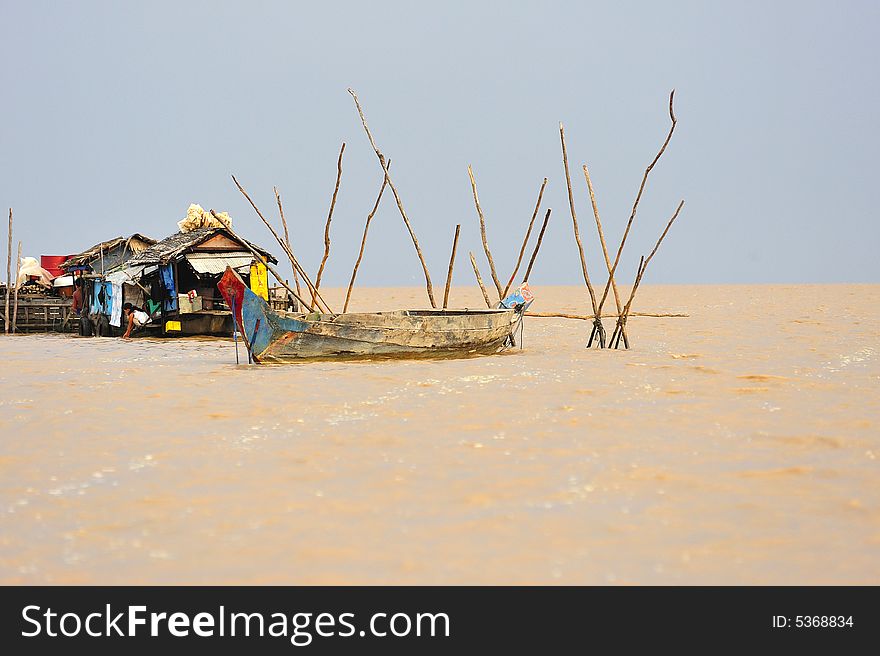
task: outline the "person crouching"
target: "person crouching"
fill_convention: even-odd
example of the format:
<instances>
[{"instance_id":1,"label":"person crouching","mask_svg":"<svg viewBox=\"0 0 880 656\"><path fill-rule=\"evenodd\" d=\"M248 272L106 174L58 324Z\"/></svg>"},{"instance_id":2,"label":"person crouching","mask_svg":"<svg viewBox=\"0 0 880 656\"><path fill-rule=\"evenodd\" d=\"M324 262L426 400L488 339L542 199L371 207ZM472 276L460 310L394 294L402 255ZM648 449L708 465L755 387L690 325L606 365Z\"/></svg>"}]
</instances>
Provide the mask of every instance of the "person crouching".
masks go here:
<instances>
[{"instance_id":1,"label":"person crouching","mask_svg":"<svg viewBox=\"0 0 880 656\"><path fill-rule=\"evenodd\" d=\"M144 326L149 323L150 319L149 315L144 310L134 307L129 301L123 305L123 312L126 322L126 330L122 337L124 339L129 339L133 330Z\"/></svg>"}]
</instances>

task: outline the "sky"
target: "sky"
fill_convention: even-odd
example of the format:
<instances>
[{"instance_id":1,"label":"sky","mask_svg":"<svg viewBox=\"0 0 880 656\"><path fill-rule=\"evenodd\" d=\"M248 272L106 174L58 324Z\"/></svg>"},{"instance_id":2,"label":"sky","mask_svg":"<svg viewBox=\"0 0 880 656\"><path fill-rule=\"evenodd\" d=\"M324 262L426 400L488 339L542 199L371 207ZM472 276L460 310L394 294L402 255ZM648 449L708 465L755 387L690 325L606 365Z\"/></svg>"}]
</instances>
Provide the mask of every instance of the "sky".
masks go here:
<instances>
[{"instance_id":1,"label":"sky","mask_svg":"<svg viewBox=\"0 0 880 656\"><path fill-rule=\"evenodd\" d=\"M629 282L682 198L686 204L646 274L645 284L880 282L876 249L880 236L874 198L878 175L880 96L877 71L880 2L443 2L121 2L0 1L0 207L12 207L25 255L76 253L104 239L140 232L159 239L175 232L190 203L229 212L238 232L282 255L229 176L235 174L267 217L279 225L272 187L279 187L297 255L308 271L318 270L340 145L346 142L341 186L330 230L332 246L322 285L345 286L383 176L346 89L356 89L379 147L393 162L391 175L426 257L436 289L442 290L456 224L462 224L454 284L474 284L467 253L477 254L484 279L489 280L467 170L472 164L499 278L509 278L543 178L549 178L543 206L553 210L531 285L582 283L560 151L559 123L564 121L577 215L593 285L602 288L607 275L581 167L588 163L609 248L615 252L644 172L669 130L668 95L674 87L677 128L666 151L651 173L619 269L618 280ZM386 193L373 222L358 280L363 285L422 285L422 270L392 196Z\"/></svg>"}]
</instances>

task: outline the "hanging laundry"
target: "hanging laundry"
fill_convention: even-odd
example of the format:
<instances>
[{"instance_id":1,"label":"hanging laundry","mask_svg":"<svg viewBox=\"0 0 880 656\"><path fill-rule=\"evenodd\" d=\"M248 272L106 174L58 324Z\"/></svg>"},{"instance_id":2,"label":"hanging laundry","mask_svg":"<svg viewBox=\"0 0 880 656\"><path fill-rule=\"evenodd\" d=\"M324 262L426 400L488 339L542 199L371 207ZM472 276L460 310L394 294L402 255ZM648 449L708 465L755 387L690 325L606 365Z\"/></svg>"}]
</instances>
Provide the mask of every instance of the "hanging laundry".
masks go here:
<instances>
[{"instance_id":1,"label":"hanging laundry","mask_svg":"<svg viewBox=\"0 0 880 656\"><path fill-rule=\"evenodd\" d=\"M103 285L104 290L103 301L103 313L109 317L112 312L112 284L109 282L104 282Z\"/></svg>"},{"instance_id":2,"label":"hanging laundry","mask_svg":"<svg viewBox=\"0 0 880 656\"><path fill-rule=\"evenodd\" d=\"M111 311L111 284L104 282L95 282L90 310L90 314L105 314L109 315Z\"/></svg>"},{"instance_id":3,"label":"hanging laundry","mask_svg":"<svg viewBox=\"0 0 880 656\"><path fill-rule=\"evenodd\" d=\"M176 311L178 307L177 291L176 290L172 265L167 264L160 266L161 277L165 288L168 294L168 298L165 302L165 311Z\"/></svg>"},{"instance_id":4,"label":"hanging laundry","mask_svg":"<svg viewBox=\"0 0 880 656\"><path fill-rule=\"evenodd\" d=\"M102 307L101 297L102 295L102 288L100 282L96 282L93 287L93 289L89 311L90 314L97 314L101 313Z\"/></svg>"},{"instance_id":5,"label":"hanging laundry","mask_svg":"<svg viewBox=\"0 0 880 656\"><path fill-rule=\"evenodd\" d=\"M111 301L110 324L116 327L121 327L122 303L122 285L119 283L110 283L111 289Z\"/></svg>"}]
</instances>

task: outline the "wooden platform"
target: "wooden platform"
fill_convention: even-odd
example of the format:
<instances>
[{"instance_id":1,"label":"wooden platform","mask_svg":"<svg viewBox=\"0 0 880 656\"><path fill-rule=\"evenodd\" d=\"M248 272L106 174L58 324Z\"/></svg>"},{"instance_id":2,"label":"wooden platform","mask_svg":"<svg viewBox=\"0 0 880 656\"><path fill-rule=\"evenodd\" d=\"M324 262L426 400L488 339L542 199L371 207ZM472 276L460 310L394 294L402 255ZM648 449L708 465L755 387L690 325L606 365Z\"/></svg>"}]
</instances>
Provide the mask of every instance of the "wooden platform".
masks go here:
<instances>
[{"instance_id":1,"label":"wooden platform","mask_svg":"<svg viewBox=\"0 0 880 656\"><path fill-rule=\"evenodd\" d=\"M18 299L18 307L16 332L46 332L50 331L67 332L77 332L79 318L72 314L72 299L34 295L20 295ZM0 325L5 325L4 302L0 301ZM13 315L13 301L10 297L9 317L11 323Z\"/></svg>"}]
</instances>

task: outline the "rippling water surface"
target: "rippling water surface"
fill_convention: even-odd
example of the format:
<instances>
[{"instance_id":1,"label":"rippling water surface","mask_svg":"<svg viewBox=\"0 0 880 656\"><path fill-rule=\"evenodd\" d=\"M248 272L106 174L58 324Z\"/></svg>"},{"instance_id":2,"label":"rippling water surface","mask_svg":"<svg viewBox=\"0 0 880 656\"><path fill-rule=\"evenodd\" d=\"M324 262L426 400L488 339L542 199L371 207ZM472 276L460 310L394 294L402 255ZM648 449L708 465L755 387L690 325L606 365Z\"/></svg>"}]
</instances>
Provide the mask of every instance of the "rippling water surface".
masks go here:
<instances>
[{"instance_id":1,"label":"rippling water surface","mask_svg":"<svg viewBox=\"0 0 880 656\"><path fill-rule=\"evenodd\" d=\"M690 318L632 318L630 351L585 350L588 323L563 319L526 319L524 350L471 359L324 363L263 367L235 366L231 339L123 340L43 335L0 337L0 583L880 583L880 285L797 286L658 286L641 289L636 310L690 312ZM356 290L354 309L423 306L424 293L418 289ZM581 288L538 288L534 311L584 312L587 297ZM453 303L478 305L474 290L453 290Z\"/></svg>"}]
</instances>

